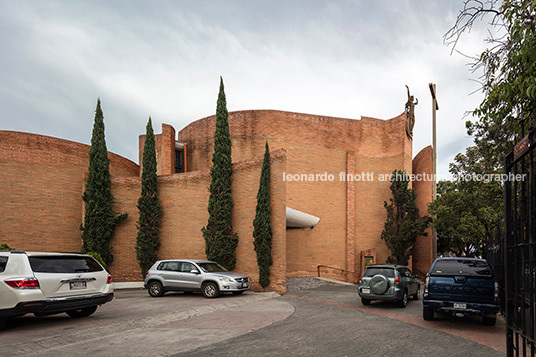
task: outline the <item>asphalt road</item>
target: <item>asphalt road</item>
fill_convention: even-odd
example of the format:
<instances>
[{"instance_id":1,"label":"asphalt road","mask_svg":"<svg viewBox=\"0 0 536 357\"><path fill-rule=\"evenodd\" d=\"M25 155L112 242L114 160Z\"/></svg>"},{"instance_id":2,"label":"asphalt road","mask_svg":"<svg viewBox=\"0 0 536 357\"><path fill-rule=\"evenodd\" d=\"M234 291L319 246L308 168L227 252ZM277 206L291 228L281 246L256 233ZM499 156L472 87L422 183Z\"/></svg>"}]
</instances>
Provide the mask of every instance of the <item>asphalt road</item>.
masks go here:
<instances>
[{"instance_id":1,"label":"asphalt road","mask_svg":"<svg viewBox=\"0 0 536 357\"><path fill-rule=\"evenodd\" d=\"M0 332L0 356L171 356L383 356L401 355L408 356L504 356L505 326L501 319L495 327L483 326L477 318L437 317L435 321L424 321L421 316L423 307L420 301L411 301L404 310L391 303L374 303L368 306L361 305L354 286L327 285L314 289L289 292L285 297L272 293L247 293L241 296L226 295L216 299L206 299L200 295L168 294L161 298L150 298L144 290L118 290L113 301L99 308L95 314L87 318L73 319L64 314L40 318L29 315L12 320L6 330Z\"/></svg>"}]
</instances>

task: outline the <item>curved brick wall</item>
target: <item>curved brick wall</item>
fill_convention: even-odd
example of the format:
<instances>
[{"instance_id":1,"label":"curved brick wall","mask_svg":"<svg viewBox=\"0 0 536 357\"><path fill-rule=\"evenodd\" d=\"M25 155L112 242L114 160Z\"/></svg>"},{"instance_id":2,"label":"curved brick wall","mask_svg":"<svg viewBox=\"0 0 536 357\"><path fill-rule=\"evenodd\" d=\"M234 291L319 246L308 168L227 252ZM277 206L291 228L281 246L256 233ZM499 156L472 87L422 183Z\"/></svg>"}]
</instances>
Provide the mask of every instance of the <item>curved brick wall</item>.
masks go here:
<instances>
[{"instance_id":1,"label":"curved brick wall","mask_svg":"<svg viewBox=\"0 0 536 357\"><path fill-rule=\"evenodd\" d=\"M267 139L272 148L281 147L287 149L296 144L342 150L352 150L370 157L387 157L400 154L402 148L408 152L411 158L411 143L406 137L404 129L405 121L405 114L386 120L363 117L359 120L332 117L298 113L273 110L249 110L229 113L229 119L230 131L233 143L233 162L242 160L261 155L264 151L264 143ZM211 166L211 157L213 150L213 139L215 124L215 116L210 116L193 122L180 131L178 137L180 141L188 144L188 163L189 171L204 169Z\"/></svg>"},{"instance_id":2,"label":"curved brick wall","mask_svg":"<svg viewBox=\"0 0 536 357\"><path fill-rule=\"evenodd\" d=\"M426 180L417 180L411 183L417 195L416 202L421 216L428 214L427 205L432 202L433 190L433 182L428 180L431 176L433 172L432 154L432 146L427 146L418 153L413 160L413 173L417 178L419 174L427 174ZM429 228L426 233L429 235L419 237L414 245L413 268L414 272L420 275L421 278L424 278L429 270L433 261L432 238L432 232Z\"/></svg>"},{"instance_id":3,"label":"curved brick wall","mask_svg":"<svg viewBox=\"0 0 536 357\"><path fill-rule=\"evenodd\" d=\"M386 120L364 117L358 120L271 110L248 110L228 113L232 145L233 162L263 155L266 140L272 150L283 148L287 151L286 174L334 174L334 181L286 182L287 206L320 217L320 223L313 229L287 229L287 276L315 276L317 265L326 265L352 272L349 276L327 275L338 279L356 281L361 271L361 251L375 250L378 262L383 262L390 253L380 238L386 216L383 203L390 198L389 182L379 180L379 174L389 174L396 168L412 173L412 141L407 138L405 131L405 114ZM215 116L211 116L192 123L179 132L178 139L188 145L187 158L188 171L208 169L211 165ZM375 175L374 181L344 182L339 179L339 173L361 174L370 172Z\"/></svg>"},{"instance_id":4,"label":"curved brick wall","mask_svg":"<svg viewBox=\"0 0 536 357\"><path fill-rule=\"evenodd\" d=\"M84 182L84 176L88 168L88 156L90 146L66 140L41 135L10 131L0 131L0 243L6 243L14 248L26 250L46 250L79 251L81 244L79 226L81 222L83 203L81 198ZM139 176L139 168L137 164L116 154L110 153L110 171L112 176Z\"/></svg>"}]
</instances>

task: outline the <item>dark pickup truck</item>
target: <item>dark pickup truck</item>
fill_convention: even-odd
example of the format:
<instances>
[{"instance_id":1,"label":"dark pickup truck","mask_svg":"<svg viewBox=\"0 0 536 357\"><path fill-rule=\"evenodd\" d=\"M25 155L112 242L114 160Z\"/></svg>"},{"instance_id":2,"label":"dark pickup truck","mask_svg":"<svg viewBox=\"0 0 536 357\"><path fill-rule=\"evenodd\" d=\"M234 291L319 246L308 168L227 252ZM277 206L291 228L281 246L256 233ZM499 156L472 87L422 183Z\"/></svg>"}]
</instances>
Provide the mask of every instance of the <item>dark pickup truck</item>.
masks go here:
<instances>
[{"instance_id":1,"label":"dark pickup truck","mask_svg":"<svg viewBox=\"0 0 536 357\"><path fill-rule=\"evenodd\" d=\"M423 319L432 321L435 312L449 313L457 316L470 315L481 315L483 324L493 326L496 322L496 315L499 311L498 287L493 274L486 260L471 258L439 258L434 261L426 279L423 298Z\"/></svg>"}]
</instances>

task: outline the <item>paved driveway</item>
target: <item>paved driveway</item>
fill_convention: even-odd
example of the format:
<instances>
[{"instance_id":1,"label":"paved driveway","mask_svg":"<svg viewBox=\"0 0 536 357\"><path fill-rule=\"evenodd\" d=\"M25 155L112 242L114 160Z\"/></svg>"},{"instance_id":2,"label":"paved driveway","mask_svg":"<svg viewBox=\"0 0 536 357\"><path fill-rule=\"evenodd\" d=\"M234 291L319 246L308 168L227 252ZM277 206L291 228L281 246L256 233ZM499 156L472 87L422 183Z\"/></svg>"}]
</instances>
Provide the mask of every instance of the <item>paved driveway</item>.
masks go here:
<instances>
[{"instance_id":1,"label":"paved driveway","mask_svg":"<svg viewBox=\"0 0 536 357\"><path fill-rule=\"evenodd\" d=\"M499 356L504 355L505 326L501 319L495 327L482 326L478 319L441 317L431 322L422 320L421 301L411 301L404 310L388 303L374 303L368 306L362 306L353 286L328 285L314 289L289 292L285 297L272 293L247 293L241 296L226 296L216 299L206 299L199 295L170 294L158 299L150 298L144 290L117 291L117 299L99 308L93 316L83 319L71 319L64 314L42 318L29 316L13 320L6 331L0 332L0 355L61 356L262 356L390 356L394 355L415 356Z\"/></svg>"}]
</instances>

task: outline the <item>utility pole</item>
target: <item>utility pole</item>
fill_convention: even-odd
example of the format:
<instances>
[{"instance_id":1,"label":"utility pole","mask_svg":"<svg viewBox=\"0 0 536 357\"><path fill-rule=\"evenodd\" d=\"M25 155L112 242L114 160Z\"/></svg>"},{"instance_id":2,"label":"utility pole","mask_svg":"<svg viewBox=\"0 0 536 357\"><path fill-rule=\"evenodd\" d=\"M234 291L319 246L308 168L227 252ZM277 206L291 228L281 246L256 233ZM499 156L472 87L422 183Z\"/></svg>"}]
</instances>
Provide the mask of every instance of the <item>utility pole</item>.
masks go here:
<instances>
[{"instance_id":1,"label":"utility pole","mask_svg":"<svg viewBox=\"0 0 536 357\"><path fill-rule=\"evenodd\" d=\"M433 170L433 192L432 201L436 200L437 190L437 182L436 178L437 170L437 162L436 129L436 111L439 110L436 95L436 84L429 83L429 87L432 97L432 115L433 125L432 130L433 142L432 146L433 154L432 162ZM432 237L433 255L433 259L437 258L437 233L434 227L432 227L432 231L433 239Z\"/></svg>"}]
</instances>

